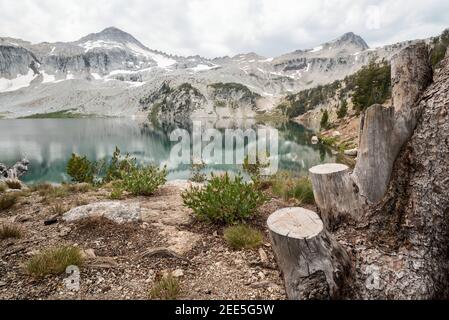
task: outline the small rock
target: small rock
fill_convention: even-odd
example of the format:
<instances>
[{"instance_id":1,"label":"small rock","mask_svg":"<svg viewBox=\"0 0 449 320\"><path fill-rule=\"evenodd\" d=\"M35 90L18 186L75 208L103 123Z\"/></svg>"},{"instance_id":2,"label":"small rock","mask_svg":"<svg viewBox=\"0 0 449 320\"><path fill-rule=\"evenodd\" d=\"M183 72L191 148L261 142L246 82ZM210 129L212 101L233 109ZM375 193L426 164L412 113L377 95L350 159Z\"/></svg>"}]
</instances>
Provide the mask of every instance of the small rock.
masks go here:
<instances>
[{"instance_id":1,"label":"small rock","mask_svg":"<svg viewBox=\"0 0 449 320\"><path fill-rule=\"evenodd\" d=\"M357 148L353 149L344 151L344 154L347 156L353 157L357 157L358 153L358 149Z\"/></svg>"},{"instance_id":2,"label":"small rock","mask_svg":"<svg viewBox=\"0 0 449 320\"><path fill-rule=\"evenodd\" d=\"M87 250L83 250L82 254L84 257L84 258L88 259L92 259L96 258L96 255L94 249L85 249Z\"/></svg>"},{"instance_id":3,"label":"small rock","mask_svg":"<svg viewBox=\"0 0 449 320\"><path fill-rule=\"evenodd\" d=\"M313 136L311 142L314 146L315 145L319 143L319 138L317 136Z\"/></svg>"},{"instance_id":4,"label":"small rock","mask_svg":"<svg viewBox=\"0 0 449 320\"><path fill-rule=\"evenodd\" d=\"M175 270L172 274L172 276L176 278L180 278L184 276L184 271L182 269L179 269Z\"/></svg>"},{"instance_id":5,"label":"small rock","mask_svg":"<svg viewBox=\"0 0 449 320\"><path fill-rule=\"evenodd\" d=\"M7 283L2 281L0 283L0 287L3 287L7 285Z\"/></svg>"},{"instance_id":6,"label":"small rock","mask_svg":"<svg viewBox=\"0 0 449 320\"><path fill-rule=\"evenodd\" d=\"M71 228L67 227L65 227L61 229L59 233L59 236L64 237L68 235L71 231Z\"/></svg>"},{"instance_id":7,"label":"small rock","mask_svg":"<svg viewBox=\"0 0 449 320\"><path fill-rule=\"evenodd\" d=\"M259 250L259 254L261 262L263 263L267 263L269 262L268 257L265 251L261 248Z\"/></svg>"},{"instance_id":8,"label":"small rock","mask_svg":"<svg viewBox=\"0 0 449 320\"><path fill-rule=\"evenodd\" d=\"M341 135L342 134L338 131L334 131L332 134L333 137L340 137Z\"/></svg>"}]
</instances>

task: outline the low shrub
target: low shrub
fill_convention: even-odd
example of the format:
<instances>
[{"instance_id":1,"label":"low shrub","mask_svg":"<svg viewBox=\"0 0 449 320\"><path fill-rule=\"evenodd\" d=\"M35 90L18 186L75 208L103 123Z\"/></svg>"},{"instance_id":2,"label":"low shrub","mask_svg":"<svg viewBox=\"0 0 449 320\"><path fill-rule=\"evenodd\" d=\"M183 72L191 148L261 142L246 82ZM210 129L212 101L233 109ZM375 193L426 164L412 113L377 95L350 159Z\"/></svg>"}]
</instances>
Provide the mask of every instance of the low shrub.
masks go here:
<instances>
[{"instance_id":1,"label":"low shrub","mask_svg":"<svg viewBox=\"0 0 449 320\"><path fill-rule=\"evenodd\" d=\"M8 179L4 181L9 189L17 190L21 190L22 188L22 183L18 180L12 179Z\"/></svg>"},{"instance_id":2,"label":"low shrub","mask_svg":"<svg viewBox=\"0 0 449 320\"><path fill-rule=\"evenodd\" d=\"M119 200L123 198L123 190L121 185L116 185L118 184L114 185L110 195L110 199L115 200Z\"/></svg>"},{"instance_id":3,"label":"low shrub","mask_svg":"<svg viewBox=\"0 0 449 320\"><path fill-rule=\"evenodd\" d=\"M158 281L154 285L150 291L149 295L150 299L155 300L176 300L181 292L181 287L178 279L177 279L170 274L163 277Z\"/></svg>"},{"instance_id":4,"label":"low shrub","mask_svg":"<svg viewBox=\"0 0 449 320\"><path fill-rule=\"evenodd\" d=\"M1 226L0 227L0 240L9 239L18 239L22 237L22 231L19 227L12 225L6 224Z\"/></svg>"},{"instance_id":5,"label":"low shrub","mask_svg":"<svg viewBox=\"0 0 449 320\"><path fill-rule=\"evenodd\" d=\"M0 181L0 192L5 192L8 188L7 184L2 181Z\"/></svg>"},{"instance_id":6,"label":"low shrub","mask_svg":"<svg viewBox=\"0 0 449 320\"><path fill-rule=\"evenodd\" d=\"M206 167L204 163L200 163L202 164L192 164L191 169L190 181L197 183L202 183L206 181L207 179L207 175L202 172L205 168Z\"/></svg>"},{"instance_id":7,"label":"low shrub","mask_svg":"<svg viewBox=\"0 0 449 320\"><path fill-rule=\"evenodd\" d=\"M133 169L130 173L124 175L122 183L123 189L127 191L136 196L149 196L153 194L160 186L166 183L167 172L165 168L160 170L158 167L150 165L145 167L137 168Z\"/></svg>"},{"instance_id":8,"label":"low shrub","mask_svg":"<svg viewBox=\"0 0 449 320\"><path fill-rule=\"evenodd\" d=\"M129 154L122 156L120 150L117 146L116 149L109 164L106 166L105 175L104 180L103 178L103 183L107 183L122 179L124 175L128 174L137 167L135 158L131 158Z\"/></svg>"},{"instance_id":9,"label":"low shrub","mask_svg":"<svg viewBox=\"0 0 449 320\"><path fill-rule=\"evenodd\" d=\"M260 162L260 154L257 158L255 163L250 163L250 160L248 156L245 159L243 165L243 169L250 177L253 182L256 186L256 187L260 188L263 181L264 181L263 170L264 170L270 166L270 164L268 160L264 162Z\"/></svg>"},{"instance_id":10,"label":"low shrub","mask_svg":"<svg viewBox=\"0 0 449 320\"><path fill-rule=\"evenodd\" d=\"M237 225L239 226L234 226L227 228L224 232L224 237L226 241L231 248L236 250L245 249L252 249L261 246L263 242L263 236L261 232L245 225Z\"/></svg>"},{"instance_id":11,"label":"low shrub","mask_svg":"<svg viewBox=\"0 0 449 320\"><path fill-rule=\"evenodd\" d=\"M94 179L94 165L88 160L86 156L82 157L75 154L73 154L67 165L67 174L71 177L73 182L82 183L93 183Z\"/></svg>"},{"instance_id":12,"label":"low shrub","mask_svg":"<svg viewBox=\"0 0 449 320\"><path fill-rule=\"evenodd\" d=\"M263 193L255 188L253 184L244 182L241 176L231 178L227 173L223 176L216 176L212 175L212 178L204 188L195 187L186 191L182 194L184 205L192 210L198 219L214 223L220 223L233 224L237 222L243 222L252 217L260 206L264 204L267 200Z\"/></svg>"},{"instance_id":13,"label":"low shrub","mask_svg":"<svg viewBox=\"0 0 449 320\"><path fill-rule=\"evenodd\" d=\"M272 192L276 195L288 200L293 198L298 200L303 204L315 204L315 202L312 184L309 178L305 177L299 178L295 178L291 177L287 174L280 174L274 178L272 184Z\"/></svg>"},{"instance_id":14,"label":"low shrub","mask_svg":"<svg viewBox=\"0 0 449 320\"><path fill-rule=\"evenodd\" d=\"M56 204L49 208L50 213L54 216L60 216L67 212L67 208L63 205L59 203Z\"/></svg>"},{"instance_id":15,"label":"low shrub","mask_svg":"<svg viewBox=\"0 0 449 320\"><path fill-rule=\"evenodd\" d=\"M59 275L65 272L68 266L82 266L83 262L83 257L80 249L75 247L67 246L52 248L44 251L32 257L26 264L26 271L31 275L35 277L43 277L47 275Z\"/></svg>"}]
</instances>

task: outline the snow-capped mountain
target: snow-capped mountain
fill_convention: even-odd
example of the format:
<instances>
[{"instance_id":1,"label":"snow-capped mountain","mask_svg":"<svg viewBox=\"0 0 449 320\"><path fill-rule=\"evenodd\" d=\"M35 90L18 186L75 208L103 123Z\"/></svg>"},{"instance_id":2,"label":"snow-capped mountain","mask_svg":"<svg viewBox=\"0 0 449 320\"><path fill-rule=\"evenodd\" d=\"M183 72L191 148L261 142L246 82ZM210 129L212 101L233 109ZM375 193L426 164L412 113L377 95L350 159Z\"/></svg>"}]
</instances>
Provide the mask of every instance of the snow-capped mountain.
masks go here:
<instances>
[{"instance_id":1,"label":"snow-capped mountain","mask_svg":"<svg viewBox=\"0 0 449 320\"><path fill-rule=\"evenodd\" d=\"M203 58L199 56L187 57L174 56L146 47L131 35L112 26L98 33L90 34L74 42L41 43L35 44L18 39L0 38L0 113L5 117L13 117L66 110L72 110L83 113L106 115L128 115L153 109L150 101L162 101L156 95L160 93L165 99L161 102L171 101L171 114L181 114L185 109L194 114L213 117L252 116L257 112L272 109L283 95L321 84L325 84L342 78L357 71L372 60L388 59L411 42L406 42L374 49L370 49L363 39L353 33L348 33L337 39L307 50L300 50L277 57L263 57L254 53L211 59ZM185 104L193 100L202 102L194 106Z\"/></svg>"}]
</instances>

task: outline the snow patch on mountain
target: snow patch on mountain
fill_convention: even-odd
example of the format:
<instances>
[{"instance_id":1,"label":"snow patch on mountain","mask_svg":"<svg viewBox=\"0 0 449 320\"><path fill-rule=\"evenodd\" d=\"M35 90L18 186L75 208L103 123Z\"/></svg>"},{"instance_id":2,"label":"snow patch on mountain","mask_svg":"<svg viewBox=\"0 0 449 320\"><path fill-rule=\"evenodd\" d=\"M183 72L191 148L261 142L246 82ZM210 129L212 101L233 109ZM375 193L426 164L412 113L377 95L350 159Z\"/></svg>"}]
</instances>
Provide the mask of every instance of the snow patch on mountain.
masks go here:
<instances>
[{"instance_id":1,"label":"snow patch on mountain","mask_svg":"<svg viewBox=\"0 0 449 320\"><path fill-rule=\"evenodd\" d=\"M32 81L34 80L35 76L34 72L30 69L29 68L29 72L25 75L20 75L14 79L12 79L0 78L0 92L10 92L18 90L24 88L29 87Z\"/></svg>"}]
</instances>

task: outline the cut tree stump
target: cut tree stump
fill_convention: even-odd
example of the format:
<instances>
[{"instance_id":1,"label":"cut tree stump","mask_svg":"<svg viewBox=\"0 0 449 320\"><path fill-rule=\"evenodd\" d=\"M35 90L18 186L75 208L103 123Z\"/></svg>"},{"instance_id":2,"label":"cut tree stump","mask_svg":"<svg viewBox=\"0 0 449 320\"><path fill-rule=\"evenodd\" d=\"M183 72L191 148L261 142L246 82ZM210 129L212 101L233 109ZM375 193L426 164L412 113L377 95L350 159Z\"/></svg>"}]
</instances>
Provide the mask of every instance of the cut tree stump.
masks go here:
<instances>
[{"instance_id":1,"label":"cut tree stump","mask_svg":"<svg viewBox=\"0 0 449 320\"><path fill-rule=\"evenodd\" d=\"M285 208L274 213L269 217L268 222L273 248L279 267L283 273L287 295L290 300L309 300L338 299L350 275L351 263L348 255L338 242L327 232L322 221L315 212L302 208Z\"/></svg>"},{"instance_id":2,"label":"cut tree stump","mask_svg":"<svg viewBox=\"0 0 449 320\"><path fill-rule=\"evenodd\" d=\"M350 219L356 220L361 206L358 196L350 175L350 169L346 165L340 164L326 164L312 167L309 171L312 183L316 203L320 211L322 219L329 230L334 230L342 221L346 221Z\"/></svg>"}]
</instances>

